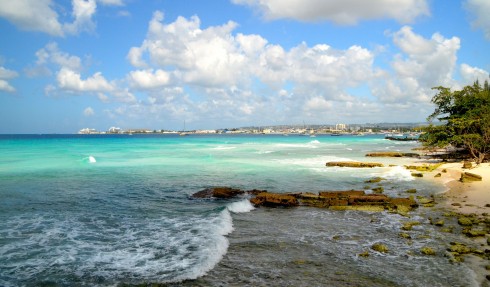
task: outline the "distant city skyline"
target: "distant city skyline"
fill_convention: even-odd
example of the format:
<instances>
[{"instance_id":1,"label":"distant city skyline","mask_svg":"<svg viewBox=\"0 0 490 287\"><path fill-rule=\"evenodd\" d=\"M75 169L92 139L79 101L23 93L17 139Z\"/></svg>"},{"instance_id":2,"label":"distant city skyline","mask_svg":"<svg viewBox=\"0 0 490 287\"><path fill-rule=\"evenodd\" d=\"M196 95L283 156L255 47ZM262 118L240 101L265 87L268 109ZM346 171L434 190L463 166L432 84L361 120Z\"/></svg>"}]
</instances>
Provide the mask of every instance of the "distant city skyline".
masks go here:
<instances>
[{"instance_id":1,"label":"distant city skyline","mask_svg":"<svg viewBox=\"0 0 490 287\"><path fill-rule=\"evenodd\" d=\"M191 130L251 126L302 125L372 122L423 122L435 108L430 101L434 94L433 86L443 86L458 89L477 80L482 82L490 77L490 1L480 0L446 1L412 0L403 1L385 0L280 1L266 0L187 0L175 1L153 0L79 0L65 1L43 0L0 1L0 30L3 39L0 48L0 133L73 133L84 128L107 130L110 126L173 130Z\"/></svg>"}]
</instances>

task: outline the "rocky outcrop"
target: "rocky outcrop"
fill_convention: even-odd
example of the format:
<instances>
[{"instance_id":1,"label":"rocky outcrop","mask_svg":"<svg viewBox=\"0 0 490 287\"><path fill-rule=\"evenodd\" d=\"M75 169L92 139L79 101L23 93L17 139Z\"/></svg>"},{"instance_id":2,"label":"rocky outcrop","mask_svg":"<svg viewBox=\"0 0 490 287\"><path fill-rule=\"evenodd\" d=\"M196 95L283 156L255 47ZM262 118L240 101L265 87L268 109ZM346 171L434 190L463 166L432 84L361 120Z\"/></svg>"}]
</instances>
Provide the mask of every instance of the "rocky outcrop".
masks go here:
<instances>
[{"instance_id":1,"label":"rocky outcrop","mask_svg":"<svg viewBox=\"0 0 490 287\"><path fill-rule=\"evenodd\" d=\"M461 174L461 176L460 181L463 182L480 181L482 181L482 176L481 176L477 174L466 172L465 172Z\"/></svg>"},{"instance_id":2,"label":"rocky outcrop","mask_svg":"<svg viewBox=\"0 0 490 287\"><path fill-rule=\"evenodd\" d=\"M414 208L418 207L417 202L410 198L395 198L389 197L383 194L367 194L362 190L334 191L327 191L316 193L272 193L261 190L253 190L245 191L238 189L227 187L215 187L211 188L207 188L192 195L191 198L209 198L226 199L247 194L252 197L249 201L257 207L263 206L266 207L286 207L305 206L321 208L330 208L336 210L382 211L386 210L404 215Z\"/></svg>"},{"instance_id":3,"label":"rocky outcrop","mask_svg":"<svg viewBox=\"0 0 490 287\"><path fill-rule=\"evenodd\" d=\"M311 193L277 194L271 193L262 193L250 201L256 206L282 206L286 207L297 206L307 206L321 208L328 208L336 210L349 210L372 211L382 211L386 210L398 213L403 215L419 205L413 199L407 198L392 198L382 194L367 194L363 191L355 190L347 191L329 191L321 192L317 194ZM293 201L294 197L297 201Z\"/></svg>"},{"instance_id":4,"label":"rocky outcrop","mask_svg":"<svg viewBox=\"0 0 490 287\"><path fill-rule=\"evenodd\" d=\"M413 170L421 172L431 172L438 168L442 164L425 164L423 165L411 165L405 166L406 169Z\"/></svg>"},{"instance_id":5,"label":"rocky outcrop","mask_svg":"<svg viewBox=\"0 0 490 287\"><path fill-rule=\"evenodd\" d=\"M381 253L387 253L389 252L389 248L384 244L380 243L376 243L371 246L372 251L373 250Z\"/></svg>"},{"instance_id":6,"label":"rocky outcrop","mask_svg":"<svg viewBox=\"0 0 490 287\"><path fill-rule=\"evenodd\" d=\"M246 191L229 187L210 187L212 188L207 188L198 192L194 193L191 197L192 198L210 198L227 199L235 197L239 195L247 194L256 195L260 193L265 192L264 190L257 190L255 189Z\"/></svg>"},{"instance_id":7,"label":"rocky outcrop","mask_svg":"<svg viewBox=\"0 0 490 287\"><path fill-rule=\"evenodd\" d=\"M421 156L417 153L413 153L395 152L374 152L366 154L366 157L406 157L417 158Z\"/></svg>"},{"instance_id":8,"label":"rocky outcrop","mask_svg":"<svg viewBox=\"0 0 490 287\"><path fill-rule=\"evenodd\" d=\"M250 202L256 206L275 207L292 207L300 205L299 204L298 200L294 195L284 194L273 193L263 192L264 193L259 193L256 197L251 199Z\"/></svg>"},{"instance_id":9,"label":"rocky outcrop","mask_svg":"<svg viewBox=\"0 0 490 287\"><path fill-rule=\"evenodd\" d=\"M244 194L245 192L239 189L236 189L228 187L214 187L210 188L207 188L198 192L193 194L191 197L194 198L212 198L210 197L219 198L231 198L241 194Z\"/></svg>"},{"instance_id":10,"label":"rocky outcrop","mask_svg":"<svg viewBox=\"0 0 490 287\"><path fill-rule=\"evenodd\" d=\"M328 167L342 167L361 168L366 168L381 167L385 166L381 163L369 162L365 162L345 161L340 161L338 162L327 162L326 165Z\"/></svg>"}]
</instances>

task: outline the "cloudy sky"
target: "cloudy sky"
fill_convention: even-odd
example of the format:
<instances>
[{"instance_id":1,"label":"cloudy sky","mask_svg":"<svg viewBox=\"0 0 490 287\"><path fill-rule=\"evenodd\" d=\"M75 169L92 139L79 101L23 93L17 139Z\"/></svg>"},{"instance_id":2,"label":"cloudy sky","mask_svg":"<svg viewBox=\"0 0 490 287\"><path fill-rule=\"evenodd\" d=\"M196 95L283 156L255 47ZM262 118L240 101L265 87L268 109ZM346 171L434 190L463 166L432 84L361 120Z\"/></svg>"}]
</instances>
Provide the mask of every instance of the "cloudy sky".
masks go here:
<instances>
[{"instance_id":1,"label":"cloudy sky","mask_svg":"<svg viewBox=\"0 0 490 287\"><path fill-rule=\"evenodd\" d=\"M185 120L187 129L227 128L254 125L358 123L375 122L423 122L435 107L429 102L434 94L432 87L444 86L456 89L475 81L488 79L490 66L490 0L437 1L431 0L105 0L0 0L0 133L72 133L86 127L107 131L108 127L162 129L182 129Z\"/></svg>"}]
</instances>

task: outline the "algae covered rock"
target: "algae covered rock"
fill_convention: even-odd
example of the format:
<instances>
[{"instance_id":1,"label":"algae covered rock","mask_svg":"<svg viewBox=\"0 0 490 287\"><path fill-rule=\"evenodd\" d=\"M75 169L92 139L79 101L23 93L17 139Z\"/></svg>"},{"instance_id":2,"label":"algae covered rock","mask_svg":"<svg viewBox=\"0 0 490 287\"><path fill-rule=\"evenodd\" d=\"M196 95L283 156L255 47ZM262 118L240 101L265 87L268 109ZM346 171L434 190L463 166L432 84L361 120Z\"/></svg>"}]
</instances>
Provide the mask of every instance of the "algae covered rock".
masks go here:
<instances>
[{"instance_id":1,"label":"algae covered rock","mask_svg":"<svg viewBox=\"0 0 490 287\"><path fill-rule=\"evenodd\" d=\"M462 216L458 218L458 224L464 226L469 226L473 225L473 221L472 218L463 216Z\"/></svg>"},{"instance_id":2,"label":"algae covered rock","mask_svg":"<svg viewBox=\"0 0 490 287\"><path fill-rule=\"evenodd\" d=\"M389 252L389 248L384 244L380 243L376 243L371 246L372 251L373 250L381 253L387 253Z\"/></svg>"},{"instance_id":3,"label":"algae covered rock","mask_svg":"<svg viewBox=\"0 0 490 287\"><path fill-rule=\"evenodd\" d=\"M407 192L406 193L414 194L418 192L417 191L416 189L409 189L405 191Z\"/></svg>"},{"instance_id":4,"label":"algae covered rock","mask_svg":"<svg viewBox=\"0 0 490 287\"><path fill-rule=\"evenodd\" d=\"M468 254L472 252L472 249L464 244L463 243L455 242L451 242L448 251L459 254Z\"/></svg>"},{"instance_id":5,"label":"algae covered rock","mask_svg":"<svg viewBox=\"0 0 490 287\"><path fill-rule=\"evenodd\" d=\"M360 257L369 257L370 253L369 255L369 250L368 252L367 250L359 254Z\"/></svg>"},{"instance_id":6,"label":"algae covered rock","mask_svg":"<svg viewBox=\"0 0 490 287\"><path fill-rule=\"evenodd\" d=\"M465 229L461 232L464 234L469 237L482 237L486 236L487 232L483 230L471 229L470 227L469 229Z\"/></svg>"},{"instance_id":7,"label":"algae covered rock","mask_svg":"<svg viewBox=\"0 0 490 287\"><path fill-rule=\"evenodd\" d=\"M421 156L417 153L413 153L397 152L374 152L366 154L366 157L416 157L416 158Z\"/></svg>"},{"instance_id":8,"label":"algae covered rock","mask_svg":"<svg viewBox=\"0 0 490 287\"><path fill-rule=\"evenodd\" d=\"M480 181L482 181L482 176L477 174L466 172L465 172L461 174L461 176L460 181L463 182Z\"/></svg>"},{"instance_id":9,"label":"algae covered rock","mask_svg":"<svg viewBox=\"0 0 490 287\"><path fill-rule=\"evenodd\" d=\"M421 224L420 222L416 221L410 221L403 223L403 224L401 228L403 230L408 231L412 230L413 226L416 226Z\"/></svg>"},{"instance_id":10,"label":"algae covered rock","mask_svg":"<svg viewBox=\"0 0 490 287\"><path fill-rule=\"evenodd\" d=\"M336 162L327 162L326 165L328 167L342 167L361 168L366 168L381 167L385 166L381 163L369 162L365 162L345 161L338 161Z\"/></svg>"},{"instance_id":11,"label":"algae covered rock","mask_svg":"<svg viewBox=\"0 0 490 287\"><path fill-rule=\"evenodd\" d=\"M445 224L444 220L439 220L435 222L434 225L437 226L441 227L444 226L444 222Z\"/></svg>"},{"instance_id":12,"label":"algae covered rock","mask_svg":"<svg viewBox=\"0 0 490 287\"><path fill-rule=\"evenodd\" d=\"M399 235L401 238L408 239L412 239L411 235L407 233L403 232L400 232Z\"/></svg>"},{"instance_id":13,"label":"algae covered rock","mask_svg":"<svg viewBox=\"0 0 490 287\"><path fill-rule=\"evenodd\" d=\"M427 255L433 256L436 255L435 249L434 251L431 247L424 246L426 247L422 247L420 251L422 254Z\"/></svg>"}]
</instances>

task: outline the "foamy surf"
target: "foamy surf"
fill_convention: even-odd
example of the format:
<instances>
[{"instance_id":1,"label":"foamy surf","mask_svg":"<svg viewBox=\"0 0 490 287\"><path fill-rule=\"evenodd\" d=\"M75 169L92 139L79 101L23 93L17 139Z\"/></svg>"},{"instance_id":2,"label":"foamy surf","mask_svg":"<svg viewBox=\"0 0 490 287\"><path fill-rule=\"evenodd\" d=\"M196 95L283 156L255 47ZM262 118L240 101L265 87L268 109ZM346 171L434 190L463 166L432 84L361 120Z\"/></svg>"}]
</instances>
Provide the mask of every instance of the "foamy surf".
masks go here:
<instances>
[{"instance_id":1,"label":"foamy surf","mask_svg":"<svg viewBox=\"0 0 490 287\"><path fill-rule=\"evenodd\" d=\"M389 170L381 175L384 178L393 180L404 181L414 181L414 177L410 174L412 173L404 167L400 166L395 166L390 168L389 169Z\"/></svg>"},{"instance_id":2,"label":"foamy surf","mask_svg":"<svg viewBox=\"0 0 490 287\"><path fill-rule=\"evenodd\" d=\"M91 156L89 156L88 159L89 163L96 163L96 161L95 157Z\"/></svg>"},{"instance_id":3,"label":"foamy surf","mask_svg":"<svg viewBox=\"0 0 490 287\"><path fill-rule=\"evenodd\" d=\"M237 213L246 213L251 211L255 209L255 208L250 202L248 199L244 199L244 200L232 203L227 206L227 208L230 212Z\"/></svg>"}]
</instances>

